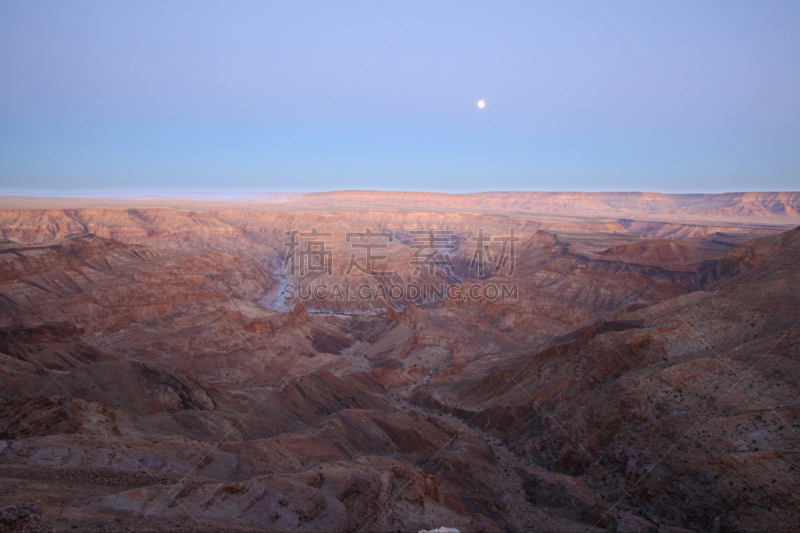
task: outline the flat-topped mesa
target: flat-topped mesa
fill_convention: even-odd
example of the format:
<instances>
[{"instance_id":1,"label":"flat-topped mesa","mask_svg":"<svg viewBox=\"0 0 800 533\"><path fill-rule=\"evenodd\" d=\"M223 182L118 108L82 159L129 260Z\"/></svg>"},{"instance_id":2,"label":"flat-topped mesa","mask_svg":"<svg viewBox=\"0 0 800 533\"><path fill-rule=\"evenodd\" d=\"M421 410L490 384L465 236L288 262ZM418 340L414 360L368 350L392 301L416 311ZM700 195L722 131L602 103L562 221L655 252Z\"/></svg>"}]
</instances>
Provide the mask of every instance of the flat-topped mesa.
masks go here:
<instances>
[{"instance_id":1,"label":"flat-topped mesa","mask_svg":"<svg viewBox=\"0 0 800 533\"><path fill-rule=\"evenodd\" d=\"M297 199L298 204L352 206L392 207L406 209L490 210L523 211L534 213L549 213L567 216L596 215L621 217L641 215L688 216L693 218L722 219L749 219L788 224L800 222L800 192L750 192L711 194L670 194L643 192L543 192L528 191L455 194L394 191L372 191L346 190L321 193L311 193Z\"/></svg>"},{"instance_id":2,"label":"flat-topped mesa","mask_svg":"<svg viewBox=\"0 0 800 533\"><path fill-rule=\"evenodd\" d=\"M684 241L673 239L656 239L613 247L598 253L599 255L609 259L641 264L663 265L668 264L688 264L697 262L708 258L709 254L703 252L691 244Z\"/></svg>"}]
</instances>

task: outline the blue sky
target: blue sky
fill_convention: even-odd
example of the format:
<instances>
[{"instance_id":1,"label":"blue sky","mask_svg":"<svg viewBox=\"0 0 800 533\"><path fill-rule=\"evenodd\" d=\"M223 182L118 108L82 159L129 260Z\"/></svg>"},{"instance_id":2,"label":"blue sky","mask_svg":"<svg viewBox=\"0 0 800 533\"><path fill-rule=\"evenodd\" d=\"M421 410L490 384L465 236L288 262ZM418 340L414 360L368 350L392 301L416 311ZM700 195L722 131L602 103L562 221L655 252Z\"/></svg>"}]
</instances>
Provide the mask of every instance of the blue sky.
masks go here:
<instances>
[{"instance_id":1,"label":"blue sky","mask_svg":"<svg viewBox=\"0 0 800 533\"><path fill-rule=\"evenodd\" d=\"M2 2L0 15L0 191L35 194L156 193L168 191L238 192L367 189L460 192L495 190L548 190L696 192L800 190L800 2L568 1L561 2L369 1L251 2L122 0L115 2Z\"/></svg>"}]
</instances>

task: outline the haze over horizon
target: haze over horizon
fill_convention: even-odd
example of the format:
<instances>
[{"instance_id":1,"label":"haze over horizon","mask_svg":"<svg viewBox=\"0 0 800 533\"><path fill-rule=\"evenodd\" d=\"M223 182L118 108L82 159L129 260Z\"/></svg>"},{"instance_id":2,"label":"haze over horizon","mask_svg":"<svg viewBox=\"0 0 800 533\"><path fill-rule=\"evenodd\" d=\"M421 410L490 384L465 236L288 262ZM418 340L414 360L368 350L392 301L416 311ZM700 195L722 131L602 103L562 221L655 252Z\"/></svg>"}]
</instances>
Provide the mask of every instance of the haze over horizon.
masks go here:
<instances>
[{"instance_id":1,"label":"haze over horizon","mask_svg":"<svg viewBox=\"0 0 800 533\"><path fill-rule=\"evenodd\" d=\"M356 189L342 189L340 190L322 190L312 191L296 190L274 191L195 191L189 190L167 191L105 191L98 199L134 199L159 198L163 199L178 198L191 198L215 200L246 201L264 200L270 198L295 197L299 198L309 195L322 195L338 193L354 193L421 194L450 195L455 196L505 194L511 193L532 194L543 193L557 195L583 194L588 195L601 194L687 196L702 194L712 196L745 195L798 195L800 191L728 191L695 193L691 192L667 192L640 190L617 191L613 190L556 190L552 191L540 190L497 190L475 191L464 193L444 191ZM38 192L30 193L18 192L3 193L6 198L22 197L35 198L98 198L97 194L85 193L56 193Z\"/></svg>"},{"instance_id":2,"label":"haze over horizon","mask_svg":"<svg viewBox=\"0 0 800 533\"><path fill-rule=\"evenodd\" d=\"M3 194L101 195L129 193L158 194L173 191L231 194L271 191L387 190L460 193L491 191L641 191L671 193L714 193L736 191L791 191L800 189L800 68L800 8L797 4L570 2L554 5L513 2L500 5L426 0L399 5L383 2L260 4L224 4L210 0L162 4L146 1L107 4L5 3L0 7L0 187Z\"/></svg>"}]
</instances>

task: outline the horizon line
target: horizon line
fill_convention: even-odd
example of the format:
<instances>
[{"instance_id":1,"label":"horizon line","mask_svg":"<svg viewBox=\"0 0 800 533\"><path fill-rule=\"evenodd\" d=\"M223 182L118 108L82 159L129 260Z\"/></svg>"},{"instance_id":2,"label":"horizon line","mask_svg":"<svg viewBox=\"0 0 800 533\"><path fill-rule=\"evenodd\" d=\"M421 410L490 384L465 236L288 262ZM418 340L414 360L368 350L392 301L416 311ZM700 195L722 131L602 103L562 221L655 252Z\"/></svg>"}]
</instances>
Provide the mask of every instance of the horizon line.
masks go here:
<instances>
[{"instance_id":1,"label":"horizon line","mask_svg":"<svg viewBox=\"0 0 800 533\"><path fill-rule=\"evenodd\" d=\"M665 192L642 190L599 191L595 190L562 190L558 191L536 190L501 190L460 193L441 191L361 189L339 189L327 191L258 191L243 193L217 191L213 192L199 191L137 192L109 192L102 194L56 193L0 192L6 198L45 198L90 199L215 199L248 202L258 201L263 196L294 196L299 197L349 193L416 194L425 194L455 196L470 196L508 194L587 194L591 195L610 194L642 194L668 196L705 196L781 194L800 194L800 190L793 191L773 190L750 191L700 192Z\"/></svg>"}]
</instances>

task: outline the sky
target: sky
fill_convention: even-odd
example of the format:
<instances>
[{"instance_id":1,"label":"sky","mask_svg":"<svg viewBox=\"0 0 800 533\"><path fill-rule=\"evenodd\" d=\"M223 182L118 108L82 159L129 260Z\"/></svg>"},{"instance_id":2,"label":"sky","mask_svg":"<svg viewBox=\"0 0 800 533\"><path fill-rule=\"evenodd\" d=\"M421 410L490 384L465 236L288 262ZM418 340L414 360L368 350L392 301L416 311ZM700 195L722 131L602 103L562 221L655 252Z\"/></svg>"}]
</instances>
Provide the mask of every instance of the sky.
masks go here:
<instances>
[{"instance_id":1,"label":"sky","mask_svg":"<svg viewBox=\"0 0 800 533\"><path fill-rule=\"evenodd\" d=\"M257 2L122 0L111 2L3 1L0 5L0 193L68 195L156 194L172 191L238 194L355 189L435 191L457 193L504 190L583 191L647 191L677 193L800 191L800 2L566 0L557 2L473 2L460 0Z\"/></svg>"}]
</instances>

